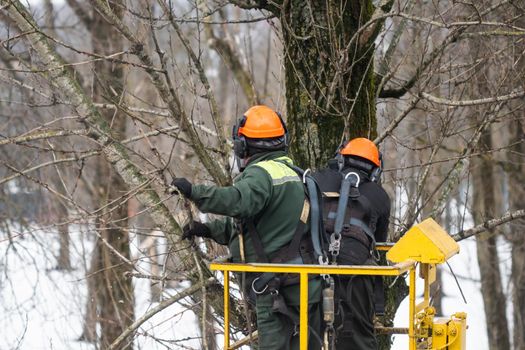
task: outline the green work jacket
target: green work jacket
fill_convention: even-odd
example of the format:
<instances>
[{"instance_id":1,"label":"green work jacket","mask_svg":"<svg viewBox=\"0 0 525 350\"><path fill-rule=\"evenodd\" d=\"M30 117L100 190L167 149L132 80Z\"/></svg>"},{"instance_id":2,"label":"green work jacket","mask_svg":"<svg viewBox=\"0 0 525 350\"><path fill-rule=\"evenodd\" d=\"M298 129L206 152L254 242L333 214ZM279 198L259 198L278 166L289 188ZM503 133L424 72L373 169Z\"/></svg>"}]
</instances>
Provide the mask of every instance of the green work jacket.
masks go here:
<instances>
[{"instance_id":1,"label":"green work jacket","mask_svg":"<svg viewBox=\"0 0 525 350\"><path fill-rule=\"evenodd\" d=\"M292 162L283 151L275 151L255 156L240 175L234 179L234 186L222 187L203 185L196 185L192 187L191 199L197 206L201 212L223 215L229 217L222 220L215 220L206 224L210 230L212 237L218 244L228 245L233 262L240 262L239 235L239 222L243 219L253 219L266 254L269 258L281 248L289 244L299 222L305 199L304 187L298 175L286 165L275 160ZM241 227L244 235L245 262L256 262L257 259L254 248L246 227ZM310 281L310 300L320 298L320 286L317 281ZM294 297L290 304L297 304ZM238 219L235 224L231 218ZM294 291L299 286L292 286Z\"/></svg>"}]
</instances>

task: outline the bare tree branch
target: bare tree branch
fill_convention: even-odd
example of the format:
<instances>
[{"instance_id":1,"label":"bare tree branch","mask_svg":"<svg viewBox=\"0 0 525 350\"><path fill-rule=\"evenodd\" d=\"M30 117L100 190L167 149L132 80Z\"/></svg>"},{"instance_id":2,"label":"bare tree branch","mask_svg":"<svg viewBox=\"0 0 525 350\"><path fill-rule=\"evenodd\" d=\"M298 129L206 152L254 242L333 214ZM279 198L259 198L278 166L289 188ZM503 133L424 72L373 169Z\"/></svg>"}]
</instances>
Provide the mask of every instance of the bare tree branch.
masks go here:
<instances>
[{"instance_id":1,"label":"bare tree branch","mask_svg":"<svg viewBox=\"0 0 525 350\"><path fill-rule=\"evenodd\" d=\"M457 41L457 40L470 26L479 24L479 21L475 22L460 22L448 26L453 29L450 34L432 51L426 60L422 62L420 66L418 66L413 76L404 83L400 88L394 89L388 89L384 88L379 94L379 98L398 98L402 96L412 88L419 79L420 75L440 56L449 45ZM509 3L509 0L505 0L484 10L481 15L485 15L506 4ZM416 20L420 20L423 22L429 22L420 18L414 18L411 16L407 15L405 16L399 16L409 19ZM439 27L445 25L439 22L431 21L429 23ZM389 16L400 15L400 13L393 13ZM499 23L500 27L504 25L503 23Z\"/></svg>"},{"instance_id":2,"label":"bare tree branch","mask_svg":"<svg viewBox=\"0 0 525 350\"><path fill-rule=\"evenodd\" d=\"M488 220L483 223L476 226L470 229L461 231L451 236L454 240L459 241L471 237L475 235L494 228L498 226L509 222L518 219L525 217L525 209L521 209L515 211L509 212L499 218Z\"/></svg>"},{"instance_id":3,"label":"bare tree branch","mask_svg":"<svg viewBox=\"0 0 525 350\"><path fill-rule=\"evenodd\" d=\"M388 126L374 141L374 143L378 145L379 144L390 134L412 110L416 107L420 100L420 96L414 96L409 102L407 106Z\"/></svg>"},{"instance_id":4,"label":"bare tree branch","mask_svg":"<svg viewBox=\"0 0 525 350\"><path fill-rule=\"evenodd\" d=\"M178 25L173 19L172 9L167 6L163 0L158 0L159 4L168 15L171 23L179 38L183 44L198 72L198 76L206 91L206 96L209 102L211 113L211 117L216 129L216 135L218 139L219 148L224 152L222 152L225 158L227 153L226 148L227 144L224 135L224 128L219 114L219 110L216 99L201 63L187 39L183 34Z\"/></svg>"},{"instance_id":5,"label":"bare tree branch","mask_svg":"<svg viewBox=\"0 0 525 350\"><path fill-rule=\"evenodd\" d=\"M158 72L151 69L145 69L159 94L170 110L172 116L175 116L180 124L182 129L188 136L192 147L204 166L217 184L224 185L230 182L229 178L215 160L210 157L198 135L195 131L189 118L182 107L182 103L172 87L168 87ZM131 42L132 46L131 52L136 55L145 66L153 67L153 63L151 58L145 50L143 42L136 37L132 32L112 11L103 0L95 0L95 7L102 13L109 22L113 25Z\"/></svg>"},{"instance_id":6,"label":"bare tree branch","mask_svg":"<svg viewBox=\"0 0 525 350\"><path fill-rule=\"evenodd\" d=\"M525 96L525 91L521 90L507 95L498 96L494 97L478 99L474 100L452 100L436 97L425 92L421 92L421 96L430 101L438 104L450 106L464 107L477 105L486 104L497 102L502 102L520 98Z\"/></svg>"},{"instance_id":7,"label":"bare tree branch","mask_svg":"<svg viewBox=\"0 0 525 350\"><path fill-rule=\"evenodd\" d=\"M138 186L149 181L130 160L122 144L116 142L111 130L97 110L93 103L84 93L69 71L65 68L63 60L57 53L53 51L46 37L39 31L36 23L23 5L18 0L1 0L0 5L6 5L5 9L22 32L36 30L33 34L26 36L32 47L49 70L44 75L56 89L65 96L83 119L85 123L92 127L93 132L89 136L102 146L102 151L107 159L129 186ZM172 235L181 235L181 228L171 215L167 207L160 204L162 202L156 192L148 187L137 193L137 198L145 205L151 207L151 214L153 219L168 237L172 243L177 244Z\"/></svg>"},{"instance_id":8,"label":"bare tree branch","mask_svg":"<svg viewBox=\"0 0 525 350\"><path fill-rule=\"evenodd\" d=\"M168 307L184 298L189 296L200 290L201 288L209 286L216 282L215 278L211 277L205 281L198 283L162 302L139 318L118 337L111 345L107 350L113 350L117 348L126 338L139 328L142 324L155 315Z\"/></svg>"},{"instance_id":9,"label":"bare tree branch","mask_svg":"<svg viewBox=\"0 0 525 350\"><path fill-rule=\"evenodd\" d=\"M76 0L66 0L67 3L70 7L74 11L76 15L82 22L88 31L92 31L91 30L93 24L93 20L92 19L85 8L83 8L81 4Z\"/></svg>"}]
</instances>

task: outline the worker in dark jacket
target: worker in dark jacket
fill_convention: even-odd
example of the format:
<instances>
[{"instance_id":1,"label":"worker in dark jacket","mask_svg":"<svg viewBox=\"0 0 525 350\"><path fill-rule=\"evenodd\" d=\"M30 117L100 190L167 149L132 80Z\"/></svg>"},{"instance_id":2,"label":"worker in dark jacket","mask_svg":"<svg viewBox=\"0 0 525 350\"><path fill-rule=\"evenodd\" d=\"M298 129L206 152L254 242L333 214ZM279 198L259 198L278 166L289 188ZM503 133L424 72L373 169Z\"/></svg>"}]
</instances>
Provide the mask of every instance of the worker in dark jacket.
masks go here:
<instances>
[{"instance_id":1,"label":"worker in dark jacket","mask_svg":"<svg viewBox=\"0 0 525 350\"><path fill-rule=\"evenodd\" d=\"M234 181L234 186L222 187L206 185L193 185L184 178L176 178L172 184L185 196L195 203L201 212L223 215L229 217L203 224L198 222L185 226L183 230L183 238L195 236L210 238L223 245L228 245L233 262L263 262L266 257L271 262L297 261L301 254L283 258L282 254L290 244L301 219L308 228L308 215L304 216L305 196L303 185L297 174L285 163L292 164L291 159L286 156L287 140L286 127L280 116L267 106L254 106L248 110L234 128L233 137L235 155L240 165L241 173ZM270 282L255 280L251 275L250 284L256 294L256 309L259 340L258 348L262 350L298 349L297 318L299 307L299 285L282 282L277 288ZM310 280L309 288L309 349L319 349L320 345L316 338L320 328L320 313L319 306L321 286L319 280ZM286 312L276 306L277 295L286 303ZM254 240L258 240L263 248L263 252L258 251ZM279 293L270 293L271 289Z\"/></svg>"},{"instance_id":2,"label":"worker in dark jacket","mask_svg":"<svg viewBox=\"0 0 525 350\"><path fill-rule=\"evenodd\" d=\"M337 240L341 246L331 246L335 262L340 265L375 265L375 241L382 242L386 240L389 222L390 208L390 198L380 184L381 164L380 154L374 143L365 138L356 138L347 143L340 151L335 160L330 162L328 167L314 174L323 194L324 202L323 214L325 230L332 241ZM374 331L374 284L376 288L376 296L383 295L382 283L372 276L335 276L335 288L336 318L334 327L336 336L336 349L368 350L377 349L377 343ZM346 180L352 184L347 189L344 211L340 209L343 189L342 183Z\"/></svg>"}]
</instances>

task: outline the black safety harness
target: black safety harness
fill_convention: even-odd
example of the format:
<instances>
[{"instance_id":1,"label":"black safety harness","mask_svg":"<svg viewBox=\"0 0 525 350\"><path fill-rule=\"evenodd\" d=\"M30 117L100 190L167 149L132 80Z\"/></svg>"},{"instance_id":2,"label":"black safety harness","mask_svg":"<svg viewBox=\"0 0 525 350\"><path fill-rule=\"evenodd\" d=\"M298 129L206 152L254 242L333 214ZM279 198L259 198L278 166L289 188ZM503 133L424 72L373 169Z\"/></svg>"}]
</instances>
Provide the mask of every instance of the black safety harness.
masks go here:
<instances>
[{"instance_id":1,"label":"black safety harness","mask_svg":"<svg viewBox=\"0 0 525 350\"><path fill-rule=\"evenodd\" d=\"M350 226L355 226L361 229L367 236L370 243L368 247L370 251L371 256L374 256L375 246L375 238L374 234L375 228L375 223L371 220L372 225L368 224L360 218L350 215L350 219L345 224L345 219L348 206L348 199L354 202L359 202L363 212L364 213L370 212L371 206L369 200L365 197L360 195L359 186L361 178L358 172L351 171L346 174L342 180L338 203L336 212L328 212L327 220L335 220L334 231L330 236L330 242L329 249L332 259L332 264L337 264L337 259L340 250L343 228Z\"/></svg>"},{"instance_id":2,"label":"black safety harness","mask_svg":"<svg viewBox=\"0 0 525 350\"><path fill-rule=\"evenodd\" d=\"M376 222L377 218L373 217L370 200L360 194L359 187L363 180L375 182L380 174L370 174L370 178L356 169L345 174L340 187L338 204L336 212L328 212L327 217L328 220L335 220L334 226L334 230L330 237L329 251L331 255L331 263L336 266L341 246L341 241L344 229L353 226L360 228L368 238L368 242L358 239L356 239L362 243L369 249L369 259L371 258L377 262L379 257L375 248L376 242L374 233L376 229ZM377 315L384 314L385 307L383 281L381 276L377 276L373 279L374 289L374 300L375 312ZM357 216L356 213L352 213L352 207L357 207L356 203L359 203L362 218L366 214L370 215L367 222ZM350 218L346 220L346 215L348 207L348 200L355 204L350 206ZM351 287L349 290L351 296ZM342 310L339 306L340 312Z\"/></svg>"},{"instance_id":3,"label":"black safety harness","mask_svg":"<svg viewBox=\"0 0 525 350\"><path fill-rule=\"evenodd\" d=\"M258 263L306 264L328 264L328 259L324 251L325 240L321 209L322 205L322 198L320 189L314 179L308 174L309 170L305 171L285 161L275 160L277 162L284 164L296 172L302 180L305 191L305 199L301 215L290 243L280 249L270 258L266 253L253 218L243 220L252 243ZM251 282L251 288L256 295L263 295L268 294L272 295L272 311L287 317L293 322L296 332L299 325L299 315L289 308L279 291L281 287L297 284L299 280L299 275L279 274L267 272L259 275ZM307 237L308 227L308 217L310 221L310 237ZM319 341L319 336L315 334Z\"/></svg>"}]
</instances>

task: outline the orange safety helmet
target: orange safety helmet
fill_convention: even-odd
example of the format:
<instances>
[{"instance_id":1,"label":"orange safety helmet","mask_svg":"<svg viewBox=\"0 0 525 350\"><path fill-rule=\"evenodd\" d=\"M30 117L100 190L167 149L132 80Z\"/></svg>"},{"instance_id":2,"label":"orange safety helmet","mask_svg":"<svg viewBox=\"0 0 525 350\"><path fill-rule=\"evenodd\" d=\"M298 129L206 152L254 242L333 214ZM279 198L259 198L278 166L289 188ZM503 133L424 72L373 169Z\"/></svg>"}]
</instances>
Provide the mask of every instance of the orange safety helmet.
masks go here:
<instances>
[{"instance_id":1,"label":"orange safety helmet","mask_svg":"<svg viewBox=\"0 0 525 350\"><path fill-rule=\"evenodd\" d=\"M286 128L282 119L274 110L264 105L256 105L247 110L239 124L238 131L238 135L243 135L249 138L272 138L284 136L286 132Z\"/></svg>"},{"instance_id":2,"label":"orange safety helmet","mask_svg":"<svg viewBox=\"0 0 525 350\"><path fill-rule=\"evenodd\" d=\"M340 154L344 156L357 156L365 159L370 161L376 165L377 167L381 167L380 153L377 147L373 142L366 138L355 138L349 142L341 149Z\"/></svg>"}]
</instances>

